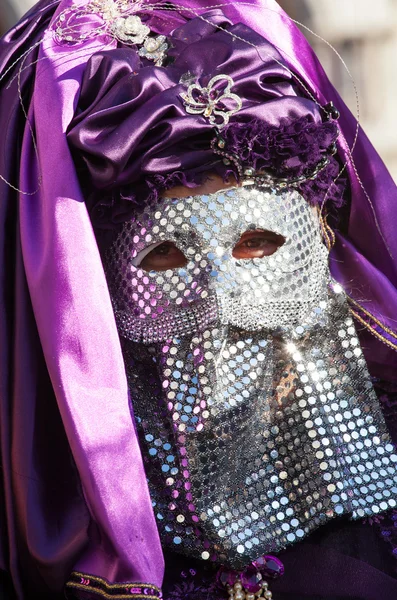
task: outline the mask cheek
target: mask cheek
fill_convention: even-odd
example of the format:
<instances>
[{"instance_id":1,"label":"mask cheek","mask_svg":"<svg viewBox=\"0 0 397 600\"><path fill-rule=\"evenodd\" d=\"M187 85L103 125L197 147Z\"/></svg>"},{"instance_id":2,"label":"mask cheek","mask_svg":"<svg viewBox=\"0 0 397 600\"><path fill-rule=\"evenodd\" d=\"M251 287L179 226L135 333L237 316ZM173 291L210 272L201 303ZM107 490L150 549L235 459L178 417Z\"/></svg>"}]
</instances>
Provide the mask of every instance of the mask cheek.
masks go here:
<instances>
[{"instance_id":1,"label":"mask cheek","mask_svg":"<svg viewBox=\"0 0 397 600\"><path fill-rule=\"evenodd\" d=\"M124 278L115 297L115 303L126 306L135 317L139 317L142 321L151 322L168 312L172 312L198 301L206 299L211 293L212 284L215 280L214 272L197 267L196 263L190 261L186 267L158 272L154 271L146 272L138 267L130 266L130 276Z\"/></svg>"},{"instance_id":2,"label":"mask cheek","mask_svg":"<svg viewBox=\"0 0 397 600\"><path fill-rule=\"evenodd\" d=\"M117 292L113 294L113 301L117 308L118 305L128 309L132 315L141 319L154 319L162 314L168 308L170 301L163 289L164 277L160 274L156 274L155 279L151 273L148 273L137 267L130 265L128 275L123 281Z\"/></svg>"}]
</instances>

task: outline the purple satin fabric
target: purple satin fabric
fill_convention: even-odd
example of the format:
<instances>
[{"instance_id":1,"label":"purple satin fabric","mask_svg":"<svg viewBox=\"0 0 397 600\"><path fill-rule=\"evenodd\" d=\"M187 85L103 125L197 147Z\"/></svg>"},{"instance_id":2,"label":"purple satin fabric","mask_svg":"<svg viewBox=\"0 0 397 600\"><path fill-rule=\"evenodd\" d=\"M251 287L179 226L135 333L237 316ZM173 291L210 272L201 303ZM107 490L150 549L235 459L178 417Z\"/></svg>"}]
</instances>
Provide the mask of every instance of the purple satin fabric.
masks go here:
<instances>
[{"instance_id":1,"label":"purple satin fabric","mask_svg":"<svg viewBox=\"0 0 397 600\"><path fill-rule=\"evenodd\" d=\"M215 10L204 14L205 21L195 19L178 29L172 39L174 62L164 69L148 66L142 67L136 52L131 47L99 53L90 60L84 78L75 116L67 136L77 165L85 168L81 179L99 191L94 196L98 205L103 204L103 191L121 186L121 196L133 195L138 203L146 200L144 191L139 189L140 182L146 177L154 177L177 171L194 174L212 169L215 162L222 162L212 151L210 145L215 133L212 124L201 117L187 114L181 96L187 89L180 81L188 73L207 80L217 74L227 74L234 80L233 92L242 98L243 106L238 113L239 122L247 122L254 118L264 125L278 127L283 119L292 120L306 117L309 123L322 124L320 108L310 99L298 97L290 73L280 64L281 56L266 40L244 25L229 26L229 32L237 36L236 40L210 23L227 25L220 11ZM127 220L136 209L134 202L117 200L108 221ZM237 37L248 40L253 46L249 46ZM93 214L94 225L99 224Z\"/></svg>"},{"instance_id":2,"label":"purple satin fabric","mask_svg":"<svg viewBox=\"0 0 397 600\"><path fill-rule=\"evenodd\" d=\"M114 47L106 38L91 41L69 54L47 34L44 45L28 57L27 66L38 57L40 62L22 73L22 89L27 106L36 68L33 98L29 113L36 130L43 186L35 196L18 195L1 181L1 291L4 310L0 316L1 454L2 462L0 567L10 572L19 597L58 598L70 571L76 569L106 578L111 582L140 581L161 585L163 561L128 400L124 366L100 258L65 136L73 116L86 63L93 52ZM331 269L350 295L395 331L396 313L396 264L387 249L397 258L397 244L390 215L396 200L395 187L383 164L361 131L354 156L386 243L378 233L371 207L349 166L352 195L350 216L331 256ZM303 78L322 104L332 99L339 108L343 105L304 39L273 0L253 1L253 10L235 2L222 8L233 23L243 21L277 46L287 64ZM0 126L3 136L0 157L0 173L22 189L37 188L37 161L18 101L15 82L8 91L2 85ZM0 68L3 73L19 54L40 38L55 8L47 0L40 2L20 24L5 37L0 47ZM371 372L389 379L397 376L396 352L364 331L360 333ZM355 122L347 110L342 110L341 125L348 143L352 141ZM168 30L184 22L181 17L168 15ZM161 33L165 27L162 14L151 17ZM21 150L17 142L25 129L20 170L16 168ZM204 8L204 3L188 0L185 4L198 9ZM71 0L63 0L59 9L69 5ZM263 20L258 19L258 8L263 12Z\"/></svg>"},{"instance_id":3,"label":"purple satin fabric","mask_svg":"<svg viewBox=\"0 0 397 600\"><path fill-rule=\"evenodd\" d=\"M81 496L78 476L73 466L68 445L48 375L32 309L29 290L27 286L19 234L18 198L12 189L0 182L1 255L0 260L1 280L0 347L0 434L1 448L0 525L0 566L11 573L18 597L24 598L24 591L36 588L43 591L43 597L54 596L62 591L62 584L73 565L73 556L78 556L84 547L89 516ZM0 173L18 185L18 160L25 122L13 86L8 90L3 89L0 99L0 126L3 146L0 156ZM42 34L53 11L46 8L47 2L41 2L1 43L1 73L14 61L15 55L28 49ZM21 88L25 102L29 102L33 80L31 68L21 74ZM27 67L38 57L35 50L25 63Z\"/></svg>"},{"instance_id":4,"label":"purple satin fabric","mask_svg":"<svg viewBox=\"0 0 397 600\"><path fill-rule=\"evenodd\" d=\"M97 40L70 54L47 33L40 49L29 116L35 127L42 185L35 196L20 196L16 215L15 193L1 182L1 191L9 200L3 226L9 228L12 217L19 227L5 258L7 285L3 289L9 310L2 324L2 452L6 513L2 535L2 567L11 571L18 598L30 598L32 591L42 598L53 598L60 594L71 570L75 569L113 581L152 583L161 587L163 572L163 559L130 408L124 366L110 301L97 247L64 133L74 113L81 79L88 56L110 41ZM35 190L37 186L37 162L30 133L18 109L6 144L15 162L15 134L25 126L19 180L12 159L0 171L24 190ZM5 41L4 68L23 44L31 43L47 20L43 15L41 28L37 16L27 20L28 32L22 26ZM1 113L5 131L17 105L15 85L3 92ZM9 53L9 41L15 45Z\"/></svg>"}]
</instances>

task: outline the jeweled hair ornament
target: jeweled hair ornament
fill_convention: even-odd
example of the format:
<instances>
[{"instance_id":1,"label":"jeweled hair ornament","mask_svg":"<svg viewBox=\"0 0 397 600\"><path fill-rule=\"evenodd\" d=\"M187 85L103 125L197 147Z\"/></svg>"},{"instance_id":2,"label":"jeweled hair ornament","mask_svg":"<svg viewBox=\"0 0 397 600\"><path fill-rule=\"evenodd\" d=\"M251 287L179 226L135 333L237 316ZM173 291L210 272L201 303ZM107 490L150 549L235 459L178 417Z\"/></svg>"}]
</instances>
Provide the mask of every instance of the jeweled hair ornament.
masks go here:
<instances>
[{"instance_id":1,"label":"jeweled hair ornament","mask_svg":"<svg viewBox=\"0 0 397 600\"><path fill-rule=\"evenodd\" d=\"M178 94L197 82L202 86L219 73L231 76L237 88L231 90L242 98L243 72L226 61L204 73L177 62L185 50L189 64L189 49L182 40L166 50L161 68L137 53L145 46L125 44L106 32L75 44L57 38L58 18L64 11L78 10L87 2L41 0L0 43L1 98L0 105L1 150L0 155L1 217L7 252L2 254L1 383L1 454L2 460L1 501L1 566L9 571L19 598L62 593L66 579L70 593L102 598L117 594L141 598L159 597L163 574L163 559L139 448L131 418L125 368L104 272L84 197L91 184L83 171L87 168L95 185L90 210L100 205L99 196L106 191L105 212L112 203L110 224L123 219L142 171L141 181L153 176L155 190L183 181L170 159L171 146L162 154L156 140L145 126L158 116L156 106L148 103L148 114L140 107L141 124L132 129L121 108L136 80L138 95L126 101L140 106L140 100L179 84ZM383 163L361 130L356 140L357 123L327 78L305 39L274 0L221 3L222 12L200 22L209 36L221 27L232 45L235 26L243 40L253 29L259 36L238 48L242 58L259 65L258 52L271 75L269 86L279 100L280 116L285 116L285 91L293 88L298 110L287 116L308 116L315 123L325 123L322 108L331 101L340 112L337 160L346 165L348 187L330 260L331 274L347 291L356 321L363 325L358 333L372 375L389 380L396 380L397 315L396 270L397 242L391 217L397 198L396 188ZM186 0L182 7L159 1L149 13L134 13L151 32L146 41L165 35L168 41L176 29L213 9L200 0ZM171 110L198 135L191 168L213 166L213 127L195 115L190 122L180 95L171 97ZM127 160L128 148L118 146L116 135L107 149L103 178L93 138L106 149L106 136L116 126L133 147L141 135L140 155L131 153L139 169ZM87 115L86 140L82 132L79 141L91 150L81 157L72 136ZM106 98L109 111L102 122L92 109ZM152 70L149 89L139 85L146 67ZM320 175L316 179L323 198L330 186ZM175 121L174 140L183 140L184 130ZM101 26L101 14L91 15L93 28ZM307 589L297 581L294 593L303 596ZM126 77L127 87L117 88L117 79ZM123 188L128 198L124 207L119 195ZM260 88L260 77L253 77L253 87ZM231 118L243 115L244 107ZM353 163L349 152L354 144Z\"/></svg>"}]
</instances>

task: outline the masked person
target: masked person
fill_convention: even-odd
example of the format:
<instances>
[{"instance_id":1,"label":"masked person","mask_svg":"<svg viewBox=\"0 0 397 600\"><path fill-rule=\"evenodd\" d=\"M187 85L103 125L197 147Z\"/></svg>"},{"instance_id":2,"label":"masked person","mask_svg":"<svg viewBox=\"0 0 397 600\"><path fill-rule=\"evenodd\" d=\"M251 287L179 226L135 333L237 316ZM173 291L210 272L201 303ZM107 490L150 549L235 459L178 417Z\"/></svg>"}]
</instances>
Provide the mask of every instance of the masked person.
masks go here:
<instances>
[{"instance_id":1,"label":"masked person","mask_svg":"<svg viewBox=\"0 0 397 600\"><path fill-rule=\"evenodd\" d=\"M188 599L317 598L394 598L397 592L392 551L397 490L397 457L393 444L393 385L396 379L395 284L395 243L389 215L397 191L385 168L326 77L304 39L274 1L212 7L198 1L178 5L124 1L63 2L40 2L2 42L2 117L4 135L1 163L4 247L2 340L3 360L1 409L3 488L1 568L10 574L16 597L69 598L159 598Z\"/></svg>"}]
</instances>

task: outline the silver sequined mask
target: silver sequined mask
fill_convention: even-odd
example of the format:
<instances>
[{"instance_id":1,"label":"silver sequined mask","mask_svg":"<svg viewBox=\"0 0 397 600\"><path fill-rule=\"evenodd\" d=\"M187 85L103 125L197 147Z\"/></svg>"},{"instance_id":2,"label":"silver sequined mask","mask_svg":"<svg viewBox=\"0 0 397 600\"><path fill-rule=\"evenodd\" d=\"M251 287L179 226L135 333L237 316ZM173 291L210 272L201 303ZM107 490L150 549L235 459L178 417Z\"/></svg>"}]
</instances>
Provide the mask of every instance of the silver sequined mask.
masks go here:
<instances>
[{"instance_id":1,"label":"silver sequined mask","mask_svg":"<svg viewBox=\"0 0 397 600\"><path fill-rule=\"evenodd\" d=\"M343 291L329 278L327 251L322 243L317 216L296 191L273 193L250 186L206 195L164 200L155 208L146 207L133 221L126 223L104 260L125 358L133 406L139 432L153 504L163 544L188 555L241 567L265 552L276 551L299 540L328 519L348 512L354 519L396 507L396 457L370 379ZM233 258L232 249L245 231L270 230L285 237L285 243L271 256L246 260ZM146 248L163 241L173 241L188 259L187 266L162 272L143 272L138 263Z\"/></svg>"}]
</instances>

